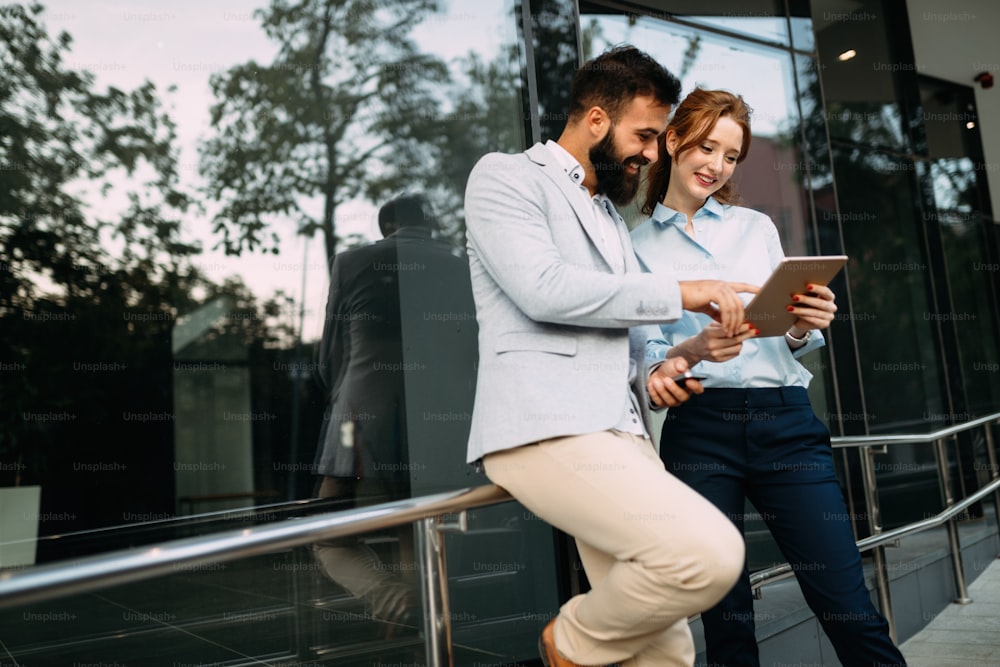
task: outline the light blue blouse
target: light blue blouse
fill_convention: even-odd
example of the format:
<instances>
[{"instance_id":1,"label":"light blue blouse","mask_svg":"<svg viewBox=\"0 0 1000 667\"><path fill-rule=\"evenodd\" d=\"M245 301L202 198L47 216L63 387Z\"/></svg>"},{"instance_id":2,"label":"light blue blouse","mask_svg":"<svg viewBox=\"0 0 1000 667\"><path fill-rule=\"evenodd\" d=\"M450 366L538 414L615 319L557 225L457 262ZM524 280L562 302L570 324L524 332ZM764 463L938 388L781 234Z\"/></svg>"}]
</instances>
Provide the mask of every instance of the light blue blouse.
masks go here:
<instances>
[{"instance_id":1,"label":"light blue blouse","mask_svg":"<svg viewBox=\"0 0 1000 667\"><path fill-rule=\"evenodd\" d=\"M776 227L767 215L745 207L724 205L710 196L693 217L694 239L685 232L686 216L661 204L657 205L651 217L633 230L631 235L635 251L646 271L663 274L679 281L713 279L761 285L784 256ZM770 337L746 340L739 356L724 362L699 361L692 370L706 377L702 384L707 388L745 388L791 386L807 387L813 375L796 360L800 356L825 344L821 331L814 331L808 342L793 352L783 337ZM647 341L646 361L654 363L664 360L669 348L697 334L713 320L707 315L685 311L683 317L670 324L660 326L662 338ZM753 296L744 294L744 304Z\"/></svg>"}]
</instances>

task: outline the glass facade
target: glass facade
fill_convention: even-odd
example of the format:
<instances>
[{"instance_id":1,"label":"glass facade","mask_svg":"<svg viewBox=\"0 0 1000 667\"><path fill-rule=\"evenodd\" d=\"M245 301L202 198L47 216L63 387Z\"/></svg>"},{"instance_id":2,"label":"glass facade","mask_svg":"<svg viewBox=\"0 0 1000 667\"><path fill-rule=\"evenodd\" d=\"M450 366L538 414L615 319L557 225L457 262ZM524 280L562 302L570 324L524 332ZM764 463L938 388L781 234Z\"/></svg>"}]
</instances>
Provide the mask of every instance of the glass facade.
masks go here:
<instances>
[{"instance_id":1,"label":"glass facade","mask_svg":"<svg viewBox=\"0 0 1000 667\"><path fill-rule=\"evenodd\" d=\"M814 409L836 435L929 431L996 411L1000 405L1000 320L997 313L998 238L987 191L978 117L971 88L921 75L898 27L906 5L895 0L862 0L839 12L805 1L636 2L553 0L395 0L374 6L361 0L256 6L233 0L208 9L188 2L160 12L113 8L86 12L54 0L37 10L13 5L0 9L3 38L0 109L0 424L0 568L10 570L99 552L486 483L465 460L465 442L475 388L476 326L464 264L463 192L471 166L487 151L514 152L558 135L564 123L569 78L581 61L623 41L647 50L681 78L684 93L696 86L732 89L754 109L752 150L735 177L746 203L775 220L787 255L847 254L851 261L833 285L840 308L826 347L805 357ZM181 573L156 585L164 604L140 607L123 627L66 622L65 641L77 647L122 632L134 640L168 615L186 627L224 629L237 608L258 614L250 654L344 661L354 630L384 646L385 617L319 551L300 549L211 572ZM448 542L454 638L464 664L507 664L534 657L537 632L569 594L587 587L570 541L515 503L470 512L468 534ZM940 508L931 449L905 445L878 459L886 526L917 520ZM413 594L412 534L407 529L331 545L326 553L368 558L369 567ZM982 441L968 436L952 447L954 477L966 493L984 482ZM782 561L761 521L748 523L751 570ZM840 472L864 532L858 462L844 452ZM25 633L17 647L26 664L44 664L46 637ZM140 593L126 590L106 599L107 609L120 609ZM206 602L181 610L169 606L182 597ZM14 508L13 493L23 488L28 504ZM622 212L633 225L640 218L637 208ZM414 631L398 641L419 645Z\"/></svg>"},{"instance_id":2,"label":"glass facade","mask_svg":"<svg viewBox=\"0 0 1000 667\"><path fill-rule=\"evenodd\" d=\"M473 162L488 151L522 151L539 126L529 34L576 32L575 14L566 2L536 13L513 0L481 3L398 0L382 8L354 0L254 7L243 1L145 12L110 6L85 14L70 3L3 9L5 98L0 138L4 199L0 206L3 427L0 442L1 483L28 487L34 505L5 517L39 535L29 554L16 551L17 535L0 531L0 567L13 569L115 549L482 484L487 480L464 461L477 361L477 330L464 251L463 192ZM139 620L195 627L200 638L239 624L236 613L251 613L243 657L311 657L340 665L353 650L359 664L370 664L389 635L407 649L394 660L423 663L411 528L333 542L156 583L158 599L135 608ZM453 641L482 665L534 654L539 621L554 614L570 577L556 552L564 538L515 503L471 512L467 534L448 543ZM122 632L140 643L150 624L109 624L77 613L73 602L62 629L68 652L45 655L43 641L27 632L14 648L30 665L84 655L127 658L143 651L91 643L95 634ZM200 659L222 660L240 640L230 637ZM47 99L54 117L46 124L32 119ZM169 665L197 655L179 646ZM31 59L38 48L52 55L44 62ZM126 604L114 594L102 610ZM132 86L136 72L150 83Z\"/></svg>"}]
</instances>

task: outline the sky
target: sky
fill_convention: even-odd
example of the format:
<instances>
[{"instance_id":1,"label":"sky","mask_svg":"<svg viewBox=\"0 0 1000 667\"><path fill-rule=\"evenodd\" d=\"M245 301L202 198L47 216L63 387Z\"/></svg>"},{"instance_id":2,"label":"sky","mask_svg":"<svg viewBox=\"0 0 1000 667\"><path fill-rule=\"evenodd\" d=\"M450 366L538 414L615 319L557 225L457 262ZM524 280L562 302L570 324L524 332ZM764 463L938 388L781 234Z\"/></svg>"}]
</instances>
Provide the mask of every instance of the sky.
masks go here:
<instances>
[{"instance_id":1,"label":"sky","mask_svg":"<svg viewBox=\"0 0 1000 667\"><path fill-rule=\"evenodd\" d=\"M130 91L148 80L154 82L177 127L181 185L195 191L202 183L197 168L199 142L213 133L209 125L209 110L214 101L208 84L210 75L249 60L270 62L277 47L267 40L253 13L265 0L92 0L46 0L43 20L52 36L65 29L74 39L67 66L93 72L98 90L111 85ZM185 239L200 240L206 251L195 261L215 281L238 274L262 301L279 289L305 305L304 341L320 338L327 288L327 265L320 237L310 240L295 234L293 222L277 226L282 250L280 256L245 253L236 259L210 249L218 240L211 235L211 202L207 214L186 220ZM685 91L695 83L738 90L750 80L757 80L753 90L743 91L754 110L755 135L772 134L787 114L790 72L777 70L781 65L770 49L734 52L730 44L705 41L702 55L685 82ZM512 0L445 0L446 11L415 26L411 34L423 50L450 62L475 50L489 61L503 43L513 41L510 11ZM611 43L628 40L647 50L676 71L686 42L661 22L644 19L635 30L628 30L622 18L605 17L605 36ZM338 207L337 226L340 235L357 234L373 240L379 237L374 204L356 200ZM95 211L110 216L121 204L93 197L88 200Z\"/></svg>"},{"instance_id":2,"label":"sky","mask_svg":"<svg viewBox=\"0 0 1000 667\"><path fill-rule=\"evenodd\" d=\"M774 136L786 129L790 108L794 108L795 95L791 63L786 50L744 42L702 33L698 56L690 69L682 78L682 97L695 87L726 89L742 96L753 110L752 131L754 136ZM676 74L681 75L682 56L688 47L689 29L647 17L641 19L632 27L624 17L609 16L601 18L602 36L611 43L629 42L648 52ZM712 21L743 32L767 34L775 19L761 20L756 25L753 19L719 19Z\"/></svg>"},{"instance_id":3,"label":"sky","mask_svg":"<svg viewBox=\"0 0 1000 667\"><path fill-rule=\"evenodd\" d=\"M98 91L112 85L129 91L149 80L154 82L177 127L181 185L196 189L202 182L197 172L198 142L211 135L208 110L215 101L208 84L210 75L251 59L270 63L277 47L267 39L252 12L267 0L175 0L169 4L156 0L42 0L46 10L42 19L52 37L65 30L74 38L66 66L93 72ZM246 254L234 259L210 248L218 241L210 235L210 215L187 220L184 238L201 240L206 251L195 262L216 281L237 273L262 301L279 289L305 303L303 338L307 341L320 338L328 284L325 254L320 237L309 241L294 233L293 222L280 228L281 255ZM413 36L424 49L449 61L473 50L491 55L505 36L495 28L510 23L504 16L508 2L455 2L446 15L434 16L414 28ZM377 208L367 201L348 202L338 209L337 225L340 235L358 234L373 240L378 238ZM93 198L88 201L95 212L115 211L117 203ZM176 92L167 93L169 86L176 86Z\"/></svg>"}]
</instances>

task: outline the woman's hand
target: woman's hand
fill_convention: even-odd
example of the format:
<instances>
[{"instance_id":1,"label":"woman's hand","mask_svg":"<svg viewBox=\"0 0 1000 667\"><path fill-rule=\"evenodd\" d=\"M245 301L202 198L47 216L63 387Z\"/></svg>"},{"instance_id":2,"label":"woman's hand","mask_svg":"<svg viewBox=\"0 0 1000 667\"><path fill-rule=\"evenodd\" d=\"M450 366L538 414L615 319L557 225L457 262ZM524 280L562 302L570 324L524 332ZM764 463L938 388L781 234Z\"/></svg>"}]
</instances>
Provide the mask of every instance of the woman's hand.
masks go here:
<instances>
[{"instance_id":1,"label":"woman's hand","mask_svg":"<svg viewBox=\"0 0 1000 667\"><path fill-rule=\"evenodd\" d=\"M687 310L706 314L721 324L725 331L735 335L741 323L745 321L743 302L739 296L741 292L756 294L759 290L759 286L743 283L728 282L716 280L699 280L695 281L679 281L682 300L682 307Z\"/></svg>"},{"instance_id":2,"label":"woman's hand","mask_svg":"<svg viewBox=\"0 0 1000 667\"><path fill-rule=\"evenodd\" d=\"M727 336L723 326L716 322L710 322L702 331L672 348L668 356L673 357L677 356L682 357L692 366L700 361L723 362L738 356L741 351L743 341L756 336L759 332L752 324L745 322L738 327L735 336Z\"/></svg>"},{"instance_id":3,"label":"woman's hand","mask_svg":"<svg viewBox=\"0 0 1000 667\"><path fill-rule=\"evenodd\" d=\"M834 294L827 286L814 284L807 284L805 293L792 295L792 304L788 306L788 311L794 314L797 318L790 332L792 336L799 338L808 331L828 328L837 311Z\"/></svg>"},{"instance_id":4,"label":"woman's hand","mask_svg":"<svg viewBox=\"0 0 1000 667\"><path fill-rule=\"evenodd\" d=\"M647 381L647 389L651 402L658 407L676 407L689 399L692 393L699 394L704 392L704 388L698 380L688 379L682 385L673 381L672 377L683 373L690 369L686 360L680 357L667 359L653 370Z\"/></svg>"}]
</instances>

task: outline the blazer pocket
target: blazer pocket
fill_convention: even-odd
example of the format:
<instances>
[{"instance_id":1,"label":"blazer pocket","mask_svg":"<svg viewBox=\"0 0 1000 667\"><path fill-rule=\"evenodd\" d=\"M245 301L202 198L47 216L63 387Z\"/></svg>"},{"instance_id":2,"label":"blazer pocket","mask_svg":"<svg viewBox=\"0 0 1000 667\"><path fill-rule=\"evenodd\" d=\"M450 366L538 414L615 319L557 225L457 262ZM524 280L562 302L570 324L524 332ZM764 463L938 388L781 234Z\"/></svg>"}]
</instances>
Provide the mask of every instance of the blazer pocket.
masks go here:
<instances>
[{"instance_id":1,"label":"blazer pocket","mask_svg":"<svg viewBox=\"0 0 1000 667\"><path fill-rule=\"evenodd\" d=\"M500 336L495 347L497 353L516 351L538 351L570 356L577 355L577 340L574 336L550 333L530 332L510 332Z\"/></svg>"}]
</instances>

